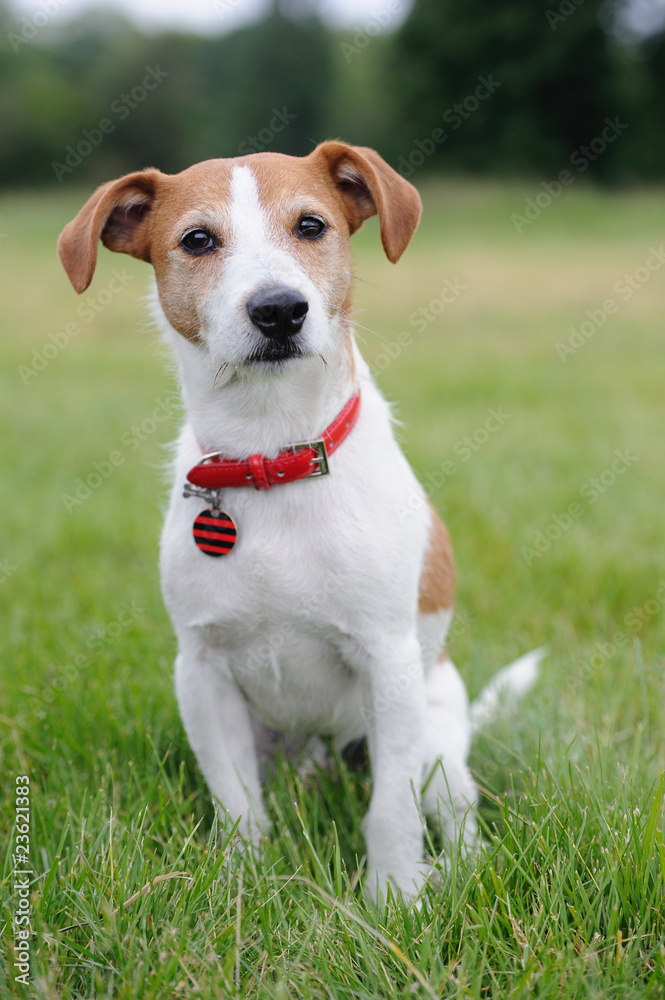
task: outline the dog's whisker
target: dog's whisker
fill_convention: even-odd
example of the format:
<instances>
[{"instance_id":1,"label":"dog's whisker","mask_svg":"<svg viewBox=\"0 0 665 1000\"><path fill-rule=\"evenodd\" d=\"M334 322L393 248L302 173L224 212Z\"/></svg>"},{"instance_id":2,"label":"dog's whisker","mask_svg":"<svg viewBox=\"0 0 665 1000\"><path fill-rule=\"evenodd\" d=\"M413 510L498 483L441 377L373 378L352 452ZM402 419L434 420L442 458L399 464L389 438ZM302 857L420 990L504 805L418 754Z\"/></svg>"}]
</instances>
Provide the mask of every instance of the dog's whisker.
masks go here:
<instances>
[{"instance_id":1,"label":"dog's whisker","mask_svg":"<svg viewBox=\"0 0 665 1000\"><path fill-rule=\"evenodd\" d=\"M359 282L378 291L380 290L378 286L373 282L353 272L352 275L352 280L355 282Z\"/></svg>"},{"instance_id":2,"label":"dog's whisker","mask_svg":"<svg viewBox=\"0 0 665 1000\"><path fill-rule=\"evenodd\" d=\"M384 343L389 343L388 338L385 337L377 331L370 328L361 324L356 322L354 325L355 327L363 330L374 335L378 338Z\"/></svg>"}]
</instances>

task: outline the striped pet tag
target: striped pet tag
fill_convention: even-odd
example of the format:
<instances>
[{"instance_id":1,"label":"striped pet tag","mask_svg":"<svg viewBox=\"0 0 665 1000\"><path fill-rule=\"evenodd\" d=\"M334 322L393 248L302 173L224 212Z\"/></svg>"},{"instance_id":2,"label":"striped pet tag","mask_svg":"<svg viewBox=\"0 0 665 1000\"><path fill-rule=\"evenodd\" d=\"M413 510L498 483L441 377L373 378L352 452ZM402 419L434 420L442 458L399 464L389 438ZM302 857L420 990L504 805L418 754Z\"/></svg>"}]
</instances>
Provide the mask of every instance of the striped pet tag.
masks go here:
<instances>
[{"instance_id":1,"label":"striped pet tag","mask_svg":"<svg viewBox=\"0 0 665 1000\"><path fill-rule=\"evenodd\" d=\"M197 516L193 525L193 531L194 541L201 551L210 556L217 557L228 554L235 545L237 537L237 528L233 519L228 513L221 511L213 513L209 508Z\"/></svg>"}]
</instances>

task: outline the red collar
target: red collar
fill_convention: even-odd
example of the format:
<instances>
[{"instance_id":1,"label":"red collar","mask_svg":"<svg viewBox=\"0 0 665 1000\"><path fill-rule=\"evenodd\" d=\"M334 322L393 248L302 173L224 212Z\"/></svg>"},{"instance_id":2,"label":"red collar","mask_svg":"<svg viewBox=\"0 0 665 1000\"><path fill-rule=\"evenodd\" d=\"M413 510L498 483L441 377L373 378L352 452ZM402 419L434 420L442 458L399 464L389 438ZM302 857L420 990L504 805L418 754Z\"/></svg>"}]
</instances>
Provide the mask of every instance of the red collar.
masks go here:
<instances>
[{"instance_id":1,"label":"red collar","mask_svg":"<svg viewBox=\"0 0 665 1000\"><path fill-rule=\"evenodd\" d=\"M360 391L349 400L344 408L318 439L290 445L274 459L267 459L261 454L255 454L244 460L224 458L220 452L207 453L187 474L187 480L195 486L213 490L231 487L247 487L252 485L258 490L266 490L275 485L328 474L328 458L345 440L355 425L360 411Z\"/></svg>"}]
</instances>

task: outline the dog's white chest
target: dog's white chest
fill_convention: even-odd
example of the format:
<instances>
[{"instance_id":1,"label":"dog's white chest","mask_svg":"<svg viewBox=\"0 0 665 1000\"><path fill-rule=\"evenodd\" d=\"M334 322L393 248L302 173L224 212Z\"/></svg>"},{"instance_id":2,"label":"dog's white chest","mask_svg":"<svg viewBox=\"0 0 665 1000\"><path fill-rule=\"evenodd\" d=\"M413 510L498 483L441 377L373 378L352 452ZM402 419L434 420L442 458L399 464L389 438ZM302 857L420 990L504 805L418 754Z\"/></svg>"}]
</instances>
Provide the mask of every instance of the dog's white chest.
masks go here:
<instances>
[{"instance_id":1,"label":"dog's white chest","mask_svg":"<svg viewBox=\"0 0 665 1000\"><path fill-rule=\"evenodd\" d=\"M169 515L163 559L165 598L175 620L206 633L207 642L219 650L215 669L230 673L256 715L266 724L285 733L327 733L348 739L362 731L360 683L340 652L360 596L343 532L338 532L332 516L328 516L329 498L320 496L325 486L316 482L288 487L289 492L268 496L242 491L225 497L224 506L238 523L238 541L227 556L210 558L197 549L189 532L198 507L181 505ZM304 531L301 501L309 507L313 490L319 494L321 524L317 531Z\"/></svg>"},{"instance_id":2,"label":"dog's white chest","mask_svg":"<svg viewBox=\"0 0 665 1000\"><path fill-rule=\"evenodd\" d=\"M230 654L228 661L234 679L256 716L267 725L283 733L332 735L343 742L363 733L361 685L359 679L342 660L334 642L305 630L300 623L287 621L258 630L253 640L244 648Z\"/></svg>"},{"instance_id":3,"label":"dog's white chest","mask_svg":"<svg viewBox=\"0 0 665 1000\"><path fill-rule=\"evenodd\" d=\"M350 738L363 731L361 712L361 683L354 651L374 648L378 637L394 627L395 607L406 617L413 613L402 601L403 592L417 586L418 562L425 535L424 510L402 521L394 515L397 502L404 503L415 482L392 437L386 420L380 430L361 425L334 456L330 475L261 492L249 489L225 490L220 503L237 524L237 542L228 555L213 558L196 548L191 527L203 504L175 493L163 532L162 575L165 601L178 631L199 629L216 651L215 670L230 673L255 714L273 728L289 732L318 732ZM185 456L178 471L183 481L190 458ZM380 444L385 461L372 461ZM373 404L367 399L366 421Z\"/></svg>"}]
</instances>

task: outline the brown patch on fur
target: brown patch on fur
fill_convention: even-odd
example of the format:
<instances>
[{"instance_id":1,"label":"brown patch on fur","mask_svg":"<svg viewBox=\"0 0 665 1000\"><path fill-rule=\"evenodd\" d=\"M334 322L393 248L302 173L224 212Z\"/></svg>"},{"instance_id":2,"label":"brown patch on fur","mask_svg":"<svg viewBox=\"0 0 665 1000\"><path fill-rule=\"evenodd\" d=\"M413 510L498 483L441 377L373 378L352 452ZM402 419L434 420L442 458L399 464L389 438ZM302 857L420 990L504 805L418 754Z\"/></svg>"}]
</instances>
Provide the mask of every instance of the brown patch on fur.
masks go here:
<instances>
[{"instance_id":1,"label":"brown patch on fur","mask_svg":"<svg viewBox=\"0 0 665 1000\"><path fill-rule=\"evenodd\" d=\"M125 253L151 263L154 267L160 300L169 321L178 332L188 339L197 339L201 326L199 308L205 300L210 284L211 263L209 258L189 257L179 246L184 229L202 226L219 232L228 200L232 161L219 159L196 165L176 175L167 175L152 169L131 174L101 186L62 232L58 244L61 261L76 291L81 293L90 285L95 269L99 239L109 250Z\"/></svg>"},{"instance_id":2,"label":"brown patch on fur","mask_svg":"<svg viewBox=\"0 0 665 1000\"><path fill-rule=\"evenodd\" d=\"M419 591L419 612L425 614L449 609L453 607L455 586L455 572L453 551L449 535L434 507L429 503L432 518L429 544L422 567Z\"/></svg>"},{"instance_id":3,"label":"brown patch on fur","mask_svg":"<svg viewBox=\"0 0 665 1000\"><path fill-rule=\"evenodd\" d=\"M62 263L76 291L80 293L86 290L92 279L96 265L98 241L102 238L108 247L149 261L149 216L159 177L163 177L159 171L151 169L130 174L116 181L112 181L100 186L75 217L63 230L58 241L58 252Z\"/></svg>"},{"instance_id":4,"label":"brown patch on fur","mask_svg":"<svg viewBox=\"0 0 665 1000\"><path fill-rule=\"evenodd\" d=\"M201 331L205 332L204 316L206 303L215 286L217 272L223 267L228 239L228 209L233 161L218 159L195 165L177 175L168 177L154 210L152 257L160 302L167 317L174 329L187 339L197 340ZM218 238L219 246L212 254L199 257L189 255L181 249L180 242L185 230L194 228L206 228Z\"/></svg>"}]
</instances>

